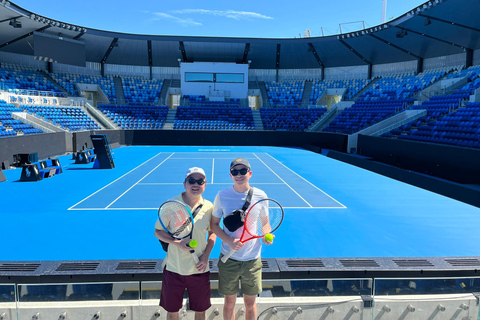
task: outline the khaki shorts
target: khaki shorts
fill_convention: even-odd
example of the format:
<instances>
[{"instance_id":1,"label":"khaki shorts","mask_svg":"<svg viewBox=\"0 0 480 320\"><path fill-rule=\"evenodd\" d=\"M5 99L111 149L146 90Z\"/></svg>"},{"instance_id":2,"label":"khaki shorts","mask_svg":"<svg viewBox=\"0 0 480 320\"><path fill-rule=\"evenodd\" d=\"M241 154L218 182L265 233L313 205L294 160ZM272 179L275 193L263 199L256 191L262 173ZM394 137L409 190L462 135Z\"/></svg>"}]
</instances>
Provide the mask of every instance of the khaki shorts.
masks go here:
<instances>
[{"instance_id":1,"label":"khaki shorts","mask_svg":"<svg viewBox=\"0 0 480 320\"><path fill-rule=\"evenodd\" d=\"M246 295L256 296L262 292L262 263L261 258L247 261L238 261L233 259L229 259L224 264L220 259L224 256L221 254L218 264L219 274L219 292L224 295L236 295L239 291L239 282L240 280L242 293Z\"/></svg>"}]
</instances>

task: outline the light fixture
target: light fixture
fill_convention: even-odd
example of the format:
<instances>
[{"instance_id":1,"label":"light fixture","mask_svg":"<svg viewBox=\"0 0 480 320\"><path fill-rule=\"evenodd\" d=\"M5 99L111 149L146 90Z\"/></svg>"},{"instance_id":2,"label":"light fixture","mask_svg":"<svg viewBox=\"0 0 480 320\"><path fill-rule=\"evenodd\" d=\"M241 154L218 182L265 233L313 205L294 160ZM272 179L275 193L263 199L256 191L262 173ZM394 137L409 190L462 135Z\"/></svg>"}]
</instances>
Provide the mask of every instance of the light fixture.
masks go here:
<instances>
[{"instance_id":1,"label":"light fixture","mask_svg":"<svg viewBox=\"0 0 480 320\"><path fill-rule=\"evenodd\" d=\"M396 36L396 38L402 38L406 36L407 35L408 35L407 31L405 30L400 30L402 31L397 31Z\"/></svg>"},{"instance_id":2,"label":"light fixture","mask_svg":"<svg viewBox=\"0 0 480 320\"><path fill-rule=\"evenodd\" d=\"M22 28L22 24L21 22L16 20L17 19L11 19L9 23L9 25L13 27L14 28Z\"/></svg>"}]
</instances>

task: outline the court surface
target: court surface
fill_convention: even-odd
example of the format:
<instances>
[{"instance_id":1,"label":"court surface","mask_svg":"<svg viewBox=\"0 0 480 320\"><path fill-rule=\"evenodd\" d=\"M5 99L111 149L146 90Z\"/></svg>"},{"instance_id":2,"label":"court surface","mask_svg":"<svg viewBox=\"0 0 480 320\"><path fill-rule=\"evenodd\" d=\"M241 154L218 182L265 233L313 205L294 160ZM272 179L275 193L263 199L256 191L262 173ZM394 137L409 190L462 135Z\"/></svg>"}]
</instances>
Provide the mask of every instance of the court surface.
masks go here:
<instances>
[{"instance_id":1,"label":"court surface","mask_svg":"<svg viewBox=\"0 0 480 320\"><path fill-rule=\"evenodd\" d=\"M3 171L9 181L0 183L1 204L0 215L0 228L3 239L0 252L0 261L139 259L152 259L163 258L165 254L153 234L159 204L183 191L184 174L189 167L198 166L206 170L208 183L203 197L213 202L218 191L233 184L229 176L229 163L236 157L247 157L252 167L251 185L264 190L270 198L278 200L285 207L285 220L276 234L274 245L263 248L262 256L268 258L349 257L389 257L480 256L480 232L480 209L451 199L306 150L291 148L265 147L214 147L133 146L114 149L115 169L108 170L92 169L93 164L75 165L70 154L60 157L63 173L39 182L19 182L21 169ZM210 258L217 258L220 250L219 239Z\"/></svg>"}]
</instances>

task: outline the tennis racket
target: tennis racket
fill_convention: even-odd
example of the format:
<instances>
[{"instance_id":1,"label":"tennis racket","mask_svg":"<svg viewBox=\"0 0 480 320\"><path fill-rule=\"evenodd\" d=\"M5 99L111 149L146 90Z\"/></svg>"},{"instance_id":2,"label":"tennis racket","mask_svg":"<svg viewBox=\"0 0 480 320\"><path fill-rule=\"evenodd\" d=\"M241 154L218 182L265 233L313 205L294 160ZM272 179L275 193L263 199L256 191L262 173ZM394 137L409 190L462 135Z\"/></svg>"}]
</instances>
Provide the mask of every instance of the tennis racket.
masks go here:
<instances>
[{"instance_id":1,"label":"tennis racket","mask_svg":"<svg viewBox=\"0 0 480 320\"><path fill-rule=\"evenodd\" d=\"M284 218L284 211L281 205L276 200L270 199L262 199L252 205L245 216L244 227L240 241L243 243L250 240L263 237L268 233L272 233L278 229ZM234 253L236 251L232 248L228 253L221 258L221 261L225 263Z\"/></svg>"},{"instance_id":2,"label":"tennis racket","mask_svg":"<svg viewBox=\"0 0 480 320\"><path fill-rule=\"evenodd\" d=\"M193 230L194 226L194 219L190 210L190 209L181 202L176 200L170 200L163 203L160 207L158 211L158 218L160 223L165 231L171 236L176 239L183 239L189 237L192 239ZM190 252L196 264L200 261L199 260L193 248Z\"/></svg>"}]
</instances>

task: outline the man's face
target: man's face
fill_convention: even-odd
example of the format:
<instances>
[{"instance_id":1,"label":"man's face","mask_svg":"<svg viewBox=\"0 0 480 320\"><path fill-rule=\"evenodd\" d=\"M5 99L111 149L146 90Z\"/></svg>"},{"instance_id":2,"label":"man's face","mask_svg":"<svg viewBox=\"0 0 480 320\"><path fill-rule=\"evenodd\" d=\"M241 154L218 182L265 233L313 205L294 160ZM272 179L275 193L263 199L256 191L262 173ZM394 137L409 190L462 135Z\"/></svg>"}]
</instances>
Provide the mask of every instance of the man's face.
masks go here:
<instances>
[{"instance_id":1,"label":"man's face","mask_svg":"<svg viewBox=\"0 0 480 320\"><path fill-rule=\"evenodd\" d=\"M191 195L192 196L198 196L202 195L205 190L206 185L206 181L204 176L198 173L194 173L190 175L189 175L187 179L185 180L184 185L187 194ZM199 182L203 184L199 185Z\"/></svg>"},{"instance_id":2,"label":"man's face","mask_svg":"<svg viewBox=\"0 0 480 320\"><path fill-rule=\"evenodd\" d=\"M247 184L252 174L252 172L244 165L240 164L235 166L230 170L230 175L234 183L238 185L242 185Z\"/></svg>"}]
</instances>

